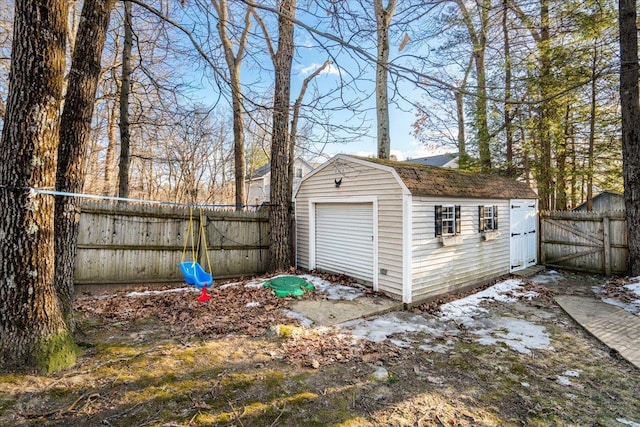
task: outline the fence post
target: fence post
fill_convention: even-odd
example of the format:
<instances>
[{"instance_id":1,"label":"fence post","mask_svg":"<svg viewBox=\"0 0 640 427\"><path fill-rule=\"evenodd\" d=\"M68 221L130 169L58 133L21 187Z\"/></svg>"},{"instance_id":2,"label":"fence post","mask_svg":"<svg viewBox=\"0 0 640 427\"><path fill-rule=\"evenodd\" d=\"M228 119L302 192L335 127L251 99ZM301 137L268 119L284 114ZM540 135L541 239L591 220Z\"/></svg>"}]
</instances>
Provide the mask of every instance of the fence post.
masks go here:
<instances>
[{"instance_id":1,"label":"fence post","mask_svg":"<svg viewBox=\"0 0 640 427\"><path fill-rule=\"evenodd\" d=\"M604 265L604 269L605 275L610 276L611 274L611 252L610 229L610 219L606 213L602 218L603 224L603 243L604 251L603 255Z\"/></svg>"}]
</instances>

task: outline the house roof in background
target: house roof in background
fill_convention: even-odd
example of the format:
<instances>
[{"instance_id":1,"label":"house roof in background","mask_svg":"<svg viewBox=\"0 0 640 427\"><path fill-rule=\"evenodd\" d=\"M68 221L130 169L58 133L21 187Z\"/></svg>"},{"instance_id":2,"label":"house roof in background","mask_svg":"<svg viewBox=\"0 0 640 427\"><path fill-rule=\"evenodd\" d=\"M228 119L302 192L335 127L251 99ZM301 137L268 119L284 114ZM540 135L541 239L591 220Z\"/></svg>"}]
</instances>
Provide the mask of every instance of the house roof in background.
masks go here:
<instances>
[{"instance_id":1,"label":"house roof in background","mask_svg":"<svg viewBox=\"0 0 640 427\"><path fill-rule=\"evenodd\" d=\"M495 199L538 199L537 195L530 186L525 183L499 176L479 173L450 168L446 168L371 158L348 156L354 158L393 168L413 195L422 196L432 196Z\"/></svg>"},{"instance_id":2,"label":"house roof in background","mask_svg":"<svg viewBox=\"0 0 640 427\"><path fill-rule=\"evenodd\" d=\"M441 167L445 165L459 156L454 153L446 153L444 154L431 156L418 158L410 159L405 160L405 162L414 163L424 165L432 166Z\"/></svg>"},{"instance_id":3,"label":"house roof in background","mask_svg":"<svg viewBox=\"0 0 640 427\"><path fill-rule=\"evenodd\" d=\"M605 190L593 196L592 200L596 200L607 195L609 195L620 198L624 198L624 195L613 191ZM587 205L586 201L573 208L572 210L580 210Z\"/></svg>"},{"instance_id":4,"label":"house roof in background","mask_svg":"<svg viewBox=\"0 0 640 427\"><path fill-rule=\"evenodd\" d=\"M251 174L246 174L245 179L254 179L262 177L266 175L270 172L271 167L270 162L257 169ZM317 166L317 165L312 164L301 158L297 157L295 160L300 162L307 166L310 170L314 170Z\"/></svg>"}]
</instances>

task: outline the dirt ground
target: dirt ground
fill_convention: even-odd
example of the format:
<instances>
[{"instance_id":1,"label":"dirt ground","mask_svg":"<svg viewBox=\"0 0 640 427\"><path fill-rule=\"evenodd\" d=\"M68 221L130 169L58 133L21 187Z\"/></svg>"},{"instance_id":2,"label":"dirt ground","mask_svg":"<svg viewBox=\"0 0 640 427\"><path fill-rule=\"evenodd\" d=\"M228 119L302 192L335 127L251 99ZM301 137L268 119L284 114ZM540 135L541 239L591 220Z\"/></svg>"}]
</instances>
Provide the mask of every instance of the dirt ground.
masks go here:
<instances>
[{"instance_id":1,"label":"dirt ground","mask_svg":"<svg viewBox=\"0 0 640 427\"><path fill-rule=\"evenodd\" d=\"M553 301L554 293L593 294L591 286L604 284L604 278L566 273L561 283L526 285L540 295L509 304L490 303L482 307L495 314L528 320L544 327L551 340L551 348L523 354L502 345L482 345L463 330L454 336L436 337L450 342L454 350L444 353L422 350L416 345L401 347L388 340L378 343L358 339L336 328L299 327L295 320L282 314L292 300L274 297L269 289L237 286L213 288L210 303L196 303L196 293L180 292L134 296L121 292L101 297L79 296L76 303L78 324L77 341L85 352L75 369L51 376L0 374L0 425L121 426L190 426L213 425L236 426L433 426L619 426L640 424L640 371L619 358L573 322ZM413 309L414 315L433 316L442 300ZM312 293L301 298L320 298ZM619 289L620 281L609 289Z\"/></svg>"}]
</instances>

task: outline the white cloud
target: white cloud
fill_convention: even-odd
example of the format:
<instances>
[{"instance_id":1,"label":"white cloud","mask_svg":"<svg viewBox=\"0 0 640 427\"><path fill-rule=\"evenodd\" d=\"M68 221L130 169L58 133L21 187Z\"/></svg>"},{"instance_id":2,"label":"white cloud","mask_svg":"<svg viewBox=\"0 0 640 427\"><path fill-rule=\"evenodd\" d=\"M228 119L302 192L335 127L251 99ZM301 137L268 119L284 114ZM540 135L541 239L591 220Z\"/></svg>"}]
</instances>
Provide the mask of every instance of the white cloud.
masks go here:
<instances>
[{"instance_id":1,"label":"white cloud","mask_svg":"<svg viewBox=\"0 0 640 427\"><path fill-rule=\"evenodd\" d=\"M300 69L300 73L304 76L308 76L323 65L314 62L307 66ZM339 75L341 70L332 63L325 67L320 74L333 75Z\"/></svg>"}]
</instances>

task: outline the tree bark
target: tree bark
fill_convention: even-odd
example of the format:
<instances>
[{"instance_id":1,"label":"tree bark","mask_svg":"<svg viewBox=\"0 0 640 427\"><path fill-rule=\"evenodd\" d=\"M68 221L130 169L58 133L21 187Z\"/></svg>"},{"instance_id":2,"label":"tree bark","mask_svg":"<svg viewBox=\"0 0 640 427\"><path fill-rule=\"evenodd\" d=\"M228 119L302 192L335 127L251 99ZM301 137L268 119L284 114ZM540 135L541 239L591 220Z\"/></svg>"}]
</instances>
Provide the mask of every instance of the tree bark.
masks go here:
<instances>
[{"instance_id":1,"label":"tree bark","mask_svg":"<svg viewBox=\"0 0 640 427\"><path fill-rule=\"evenodd\" d=\"M288 173L289 186L288 191L288 199L293 201L294 165L295 167L296 149L296 142L301 106L307 90L309 83L325 69L333 63L327 59L322 65L304 79L298 96L293 106L291 124L289 138L289 150Z\"/></svg>"},{"instance_id":2,"label":"tree bark","mask_svg":"<svg viewBox=\"0 0 640 427\"><path fill-rule=\"evenodd\" d=\"M85 177L85 165L84 158L90 138L92 118L96 91L101 70L101 56L105 42L110 12L116 0L85 0L77 36L77 42L73 54L68 87L60 124L60 142L58 148L56 187L58 191L76 193L81 192ZM73 286L73 276L75 264L80 213L80 201L77 197L57 196L55 207L55 286L64 319L71 330L74 330L72 303L74 291Z\"/></svg>"},{"instance_id":3,"label":"tree bark","mask_svg":"<svg viewBox=\"0 0 640 427\"><path fill-rule=\"evenodd\" d=\"M289 147L289 125L291 73L294 45L293 39L294 33L293 19L295 15L296 0L282 0L279 7L278 26L279 31L278 40L278 47L274 57L275 78L273 124L271 150L270 206L269 217L271 232L270 255L270 269L274 271L287 269L291 264L290 247L291 202L288 197L290 184L288 177Z\"/></svg>"},{"instance_id":4,"label":"tree bark","mask_svg":"<svg viewBox=\"0 0 640 427\"><path fill-rule=\"evenodd\" d=\"M374 0L374 6L377 28L377 53L376 76L376 97L378 158L385 159L389 159L390 153L390 133L388 89L388 72L389 50L389 26L395 10L396 4L396 0L388 0L386 8L382 4L382 0Z\"/></svg>"},{"instance_id":5,"label":"tree bark","mask_svg":"<svg viewBox=\"0 0 640 427\"><path fill-rule=\"evenodd\" d=\"M119 179L118 196L125 198L129 197L129 179L130 157L130 134L129 111L130 77L132 73L131 63L131 59L133 40L132 17L132 6L130 1L124 1L124 19L125 27L123 43L122 68L122 72L120 94L120 122L119 126L120 130L120 138Z\"/></svg>"},{"instance_id":6,"label":"tree bark","mask_svg":"<svg viewBox=\"0 0 640 427\"><path fill-rule=\"evenodd\" d=\"M506 154L506 173L508 177L514 178L516 175L514 166L513 151L513 130L511 110L511 97L512 79L511 56L511 49L510 36L508 24L508 0L503 0L503 11L502 24L504 43L505 73L505 83L504 122L505 132Z\"/></svg>"},{"instance_id":7,"label":"tree bark","mask_svg":"<svg viewBox=\"0 0 640 427\"><path fill-rule=\"evenodd\" d=\"M212 0L212 4L216 10L219 20L217 27L229 72L230 85L232 100L234 147L235 182L235 200L236 210L242 210L246 202L245 187L246 162L245 157L244 110L242 87L240 78L241 66L251 25L250 17L253 9L248 6L245 16L244 28L238 44L237 52L233 53L233 44L227 32L229 7L226 0Z\"/></svg>"},{"instance_id":8,"label":"tree bark","mask_svg":"<svg viewBox=\"0 0 640 427\"><path fill-rule=\"evenodd\" d=\"M619 26L621 66L620 71L620 90L622 121L622 142L625 204L627 221L629 256L629 274L633 276L640 276L640 142L639 138L640 114L638 79L639 78L638 65L637 16L635 0L619 0Z\"/></svg>"},{"instance_id":9,"label":"tree bark","mask_svg":"<svg viewBox=\"0 0 640 427\"><path fill-rule=\"evenodd\" d=\"M54 197L33 192L30 188L53 188L55 184L56 155L59 138L59 123L65 65L65 50L68 8L68 2L61 0L17 0L15 4L14 31L8 100L0 147L0 264L0 367L4 370L38 370L42 372L51 372L71 366L77 358L77 348L63 318L54 285Z\"/></svg>"},{"instance_id":10,"label":"tree bark","mask_svg":"<svg viewBox=\"0 0 640 427\"><path fill-rule=\"evenodd\" d=\"M594 43L591 73L592 71L591 87L590 108L588 150L587 187L587 194L586 205L587 211L591 212L593 209L593 187L594 165L594 156L595 140L596 124L597 90L597 48Z\"/></svg>"},{"instance_id":11,"label":"tree bark","mask_svg":"<svg viewBox=\"0 0 640 427\"><path fill-rule=\"evenodd\" d=\"M568 142L570 137L571 127L570 118L571 120L571 105L567 104L565 109L564 122L563 126L564 128L563 137L559 142L556 155L557 173L557 179L555 192L556 196L555 204L554 208L557 210L567 210L567 195L566 174L566 166Z\"/></svg>"},{"instance_id":12,"label":"tree bark","mask_svg":"<svg viewBox=\"0 0 640 427\"><path fill-rule=\"evenodd\" d=\"M545 210L551 209L552 203L552 191L553 175L551 167L551 139L552 137L549 99L551 79L551 59L550 36L549 0L541 0L540 17L541 24L538 45L540 56L539 60L540 64L540 81L539 85L541 92L540 97L542 101L538 109L538 132L540 140L540 162L538 166L538 186L540 198L540 209Z\"/></svg>"},{"instance_id":13,"label":"tree bark","mask_svg":"<svg viewBox=\"0 0 640 427\"><path fill-rule=\"evenodd\" d=\"M482 172L489 172L492 166L490 148L490 140L491 138L488 125L488 115L487 94L486 73L485 58L487 41L486 36L489 25L489 13L491 9L491 0L485 0L477 4L478 10L478 16L480 28L476 29L474 25L474 20L469 11L464 1L460 0L455 0L461 12L463 20L468 31L473 47L473 55L476 72L477 87L475 109L475 114L480 165Z\"/></svg>"}]
</instances>

